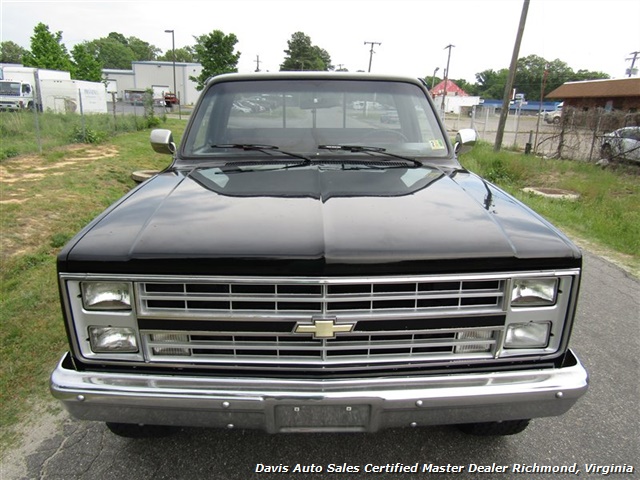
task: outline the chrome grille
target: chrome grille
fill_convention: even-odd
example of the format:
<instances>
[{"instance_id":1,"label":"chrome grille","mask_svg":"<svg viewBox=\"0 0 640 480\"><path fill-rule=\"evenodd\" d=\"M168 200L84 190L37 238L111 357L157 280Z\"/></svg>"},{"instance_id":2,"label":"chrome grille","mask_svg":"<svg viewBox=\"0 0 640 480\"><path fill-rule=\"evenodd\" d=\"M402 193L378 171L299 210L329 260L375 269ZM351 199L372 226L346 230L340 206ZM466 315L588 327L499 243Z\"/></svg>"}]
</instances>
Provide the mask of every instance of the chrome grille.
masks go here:
<instances>
[{"instance_id":1,"label":"chrome grille","mask_svg":"<svg viewBox=\"0 0 640 480\"><path fill-rule=\"evenodd\" d=\"M357 362L373 363L400 360L450 360L452 355L468 358L474 357L486 358L491 356L502 329L497 328L444 330L415 333L399 333L356 334L328 339L315 339L305 336L226 335L206 332L162 331L144 331L146 354L154 361L163 361L180 359L192 362L212 361L225 363L241 361L277 361L280 366L304 363L323 366Z\"/></svg>"},{"instance_id":2,"label":"chrome grille","mask_svg":"<svg viewBox=\"0 0 640 480\"><path fill-rule=\"evenodd\" d=\"M305 280L297 283L256 281L166 282L144 282L137 285L139 316L159 316L164 318L207 317L222 315L226 318L251 314L281 314L285 315L328 314L367 314L394 311L428 312L439 311L459 311L482 309L501 309L504 295L505 279L487 279L451 280L384 280L364 282L360 281Z\"/></svg>"},{"instance_id":3,"label":"chrome grille","mask_svg":"<svg viewBox=\"0 0 640 480\"><path fill-rule=\"evenodd\" d=\"M508 278L495 276L462 277L458 276L360 279L229 279L207 278L173 280L155 279L135 283L138 320L146 358L153 362L248 365L295 369L316 367L337 369L360 365L449 362L493 357L500 342L505 320L504 301ZM297 325L313 325L315 320L332 320L335 325L353 324L351 331L338 333L334 338L316 338L314 334L294 333Z\"/></svg>"}]
</instances>

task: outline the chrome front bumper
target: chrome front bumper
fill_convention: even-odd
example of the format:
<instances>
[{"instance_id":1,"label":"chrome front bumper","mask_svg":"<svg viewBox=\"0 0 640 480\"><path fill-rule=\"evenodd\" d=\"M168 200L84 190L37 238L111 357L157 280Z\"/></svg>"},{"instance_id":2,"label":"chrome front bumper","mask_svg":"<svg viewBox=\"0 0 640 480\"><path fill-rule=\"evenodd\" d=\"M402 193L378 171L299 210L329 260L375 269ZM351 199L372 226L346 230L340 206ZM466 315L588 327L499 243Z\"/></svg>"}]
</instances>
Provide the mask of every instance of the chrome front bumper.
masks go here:
<instances>
[{"instance_id":1,"label":"chrome front bumper","mask_svg":"<svg viewBox=\"0 0 640 480\"><path fill-rule=\"evenodd\" d=\"M553 416L565 413L588 389L588 374L577 358L569 351L569 367L486 373L325 380L298 380L259 378L214 378L201 376L130 373L82 372L66 367L71 363L63 358L51 376L51 391L74 417L81 419L122 423L262 429L272 433L308 431L374 431L392 427L483 422Z\"/></svg>"}]
</instances>

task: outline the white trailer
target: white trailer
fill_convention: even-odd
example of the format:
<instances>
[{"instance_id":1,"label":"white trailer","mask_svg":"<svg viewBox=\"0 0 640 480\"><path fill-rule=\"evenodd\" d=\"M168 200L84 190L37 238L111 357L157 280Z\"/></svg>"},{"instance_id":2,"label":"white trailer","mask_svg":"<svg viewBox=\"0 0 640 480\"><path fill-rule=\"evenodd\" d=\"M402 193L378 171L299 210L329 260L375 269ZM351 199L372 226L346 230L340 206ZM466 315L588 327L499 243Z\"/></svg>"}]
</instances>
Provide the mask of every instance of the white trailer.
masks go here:
<instances>
[{"instance_id":1,"label":"white trailer","mask_svg":"<svg viewBox=\"0 0 640 480\"><path fill-rule=\"evenodd\" d=\"M0 108L7 110L15 110L37 106L42 110L42 101L39 89L38 89L40 81L45 80L71 80L70 73L62 71L32 68L15 65L3 65L0 69Z\"/></svg>"},{"instance_id":2,"label":"white trailer","mask_svg":"<svg viewBox=\"0 0 640 480\"><path fill-rule=\"evenodd\" d=\"M105 85L101 83L72 80L69 72L18 66L2 66L0 70L0 109L9 110L17 110L36 107L41 111L51 111L57 113L80 113L81 101L83 113L107 113Z\"/></svg>"},{"instance_id":3,"label":"white trailer","mask_svg":"<svg viewBox=\"0 0 640 480\"><path fill-rule=\"evenodd\" d=\"M80 105L83 113L107 113L107 89L104 83L98 82L93 82L77 80L74 80L79 97Z\"/></svg>"}]
</instances>

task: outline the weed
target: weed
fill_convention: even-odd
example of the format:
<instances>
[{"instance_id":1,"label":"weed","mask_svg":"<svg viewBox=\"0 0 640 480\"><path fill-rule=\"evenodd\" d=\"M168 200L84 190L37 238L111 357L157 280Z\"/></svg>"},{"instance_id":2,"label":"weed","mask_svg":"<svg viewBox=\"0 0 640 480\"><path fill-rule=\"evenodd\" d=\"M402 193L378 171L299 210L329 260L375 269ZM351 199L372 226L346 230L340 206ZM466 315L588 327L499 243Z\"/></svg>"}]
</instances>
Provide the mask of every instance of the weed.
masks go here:
<instances>
[{"instance_id":1,"label":"weed","mask_svg":"<svg viewBox=\"0 0 640 480\"><path fill-rule=\"evenodd\" d=\"M15 157L19 155L19 151L14 147L10 147L0 150L0 160L2 160Z\"/></svg>"}]
</instances>

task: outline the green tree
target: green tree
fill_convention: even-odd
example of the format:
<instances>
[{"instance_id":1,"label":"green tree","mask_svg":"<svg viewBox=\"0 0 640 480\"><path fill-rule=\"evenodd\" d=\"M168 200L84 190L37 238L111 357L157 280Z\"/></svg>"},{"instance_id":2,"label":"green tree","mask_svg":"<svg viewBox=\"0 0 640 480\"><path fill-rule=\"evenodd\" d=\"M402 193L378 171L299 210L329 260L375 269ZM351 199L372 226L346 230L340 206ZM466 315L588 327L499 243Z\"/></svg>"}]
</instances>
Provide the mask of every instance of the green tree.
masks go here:
<instances>
[{"instance_id":1,"label":"green tree","mask_svg":"<svg viewBox=\"0 0 640 480\"><path fill-rule=\"evenodd\" d=\"M117 32L110 32L106 38L116 41L121 44L125 46L128 46L127 38L122 34Z\"/></svg>"},{"instance_id":2,"label":"green tree","mask_svg":"<svg viewBox=\"0 0 640 480\"><path fill-rule=\"evenodd\" d=\"M206 80L210 77L225 73L237 72L237 64L241 54L240 52L234 52L235 46L238 40L235 34L225 35L221 30L215 30L211 33L195 37L196 43L194 47L196 60L202 65L203 69L200 75L196 77L190 76L191 80L197 82L197 90L203 90Z\"/></svg>"},{"instance_id":3,"label":"green tree","mask_svg":"<svg viewBox=\"0 0 640 480\"><path fill-rule=\"evenodd\" d=\"M327 51L312 44L310 37L302 32L295 32L288 42L288 49L284 51L286 55L284 62L280 66L280 71L297 71L301 70L324 71L335 68L331 64L331 58Z\"/></svg>"},{"instance_id":4,"label":"green tree","mask_svg":"<svg viewBox=\"0 0 640 480\"><path fill-rule=\"evenodd\" d=\"M602 79L609 79L610 77L609 75L603 72L591 71L582 69L575 72L573 77L573 81L584 81Z\"/></svg>"},{"instance_id":5,"label":"green tree","mask_svg":"<svg viewBox=\"0 0 640 480\"><path fill-rule=\"evenodd\" d=\"M96 58L103 66L103 68L112 69L131 69L131 62L135 60L134 52L128 46L123 44L115 38L110 33L109 36L93 40L86 44L88 52Z\"/></svg>"},{"instance_id":6,"label":"green tree","mask_svg":"<svg viewBox=\"0 0 640 480\"><path fill-rule=\"evenodd\" d=\"M195 62L195 55L193 47L189 46L184 47L175 49L175 62L182 62L191 63ZM167 52L157 57L157 60L164 61L174 61L172 49L167 51Z\"/></svg>"},{"instance_id":7,"label":"green tree","mask_svg":"<svg viewBox=\"0 0 640 480\"><path fill-rule=\"evenodd\" d=\"M134 36L126 37L122 34L117 32L110 32L107 36L87 42L88 51L95 56L98 61L106 68L113 69L131 69L131 63L134 61L148 61L155 60L161 51L160 49Z\"/></svg>"},{"instance_id":8,"label":"green tree","mask_svg":"<svg viewBox=\"0 0 640 480\"><path fill-rule=\"evenodd\" d=\"M313 46L315 51L318 56L322 61L326 70L335 70L335 66L331 64L331 59L330 55L326 50L321 48L317 46Z\"/></svg>"},{"instance_id":9,"label":"green tree","mask_svg":"<svg viewBox=\"0 0 640 480\"><path fill-rule=\"evenodd\" d=\"M69 54L65 46L62 42L62 32L51 33L48 26L42 23L40 23L34 27L34 33L31 39L31 47L30 51L25 52L23 56L23 65L32 67L66 71L70 71L72 64Z\"/></svg>"},{"instance_id":10,"label":"green tree","mask_svg":"<svg viewBox=\"0 0 640 480\"><path fill-rule=\"evenodd\" d=\"M149 61L156 60L161 51L160 49L136 37L131 36L126 39L128 47L133 51L135 60L138 61Z\"/></svg>"},{"instance_id":11,"label":"green tree","mask_svg":"<svg viewBox=\"0 0 640 480\"><path fill-rule=\"evenodd\" d=\"M102 65L99 60L90 54L86 44L77 44L72 49L73 62L71 72L71 76L75 79L99 82L103 80L102 75Z\"/></svg>"},{"instance_id":12,"label":"green tree","mask_svg":"<svg viewBox=\"0 0 640 480\"><path fill-rule=\"evenodd\" d=\"M485 98L500 99L504 96L504 91L508 76L509 70L505 68L498 71L491 69L485 70L476 74L476 85L477 87L476 94Z\"/></svg>"},{"instance_id":13,"label":"green tree","mask_svg":"<svg viewBox=\"0 0 640 480\"><path fill-rule=\"evenodd\" d=\"M28 51L12 41L4 41L0 43L0 63L22 64L23 59L23 55Z\"/></svg>"}]
</instances>

